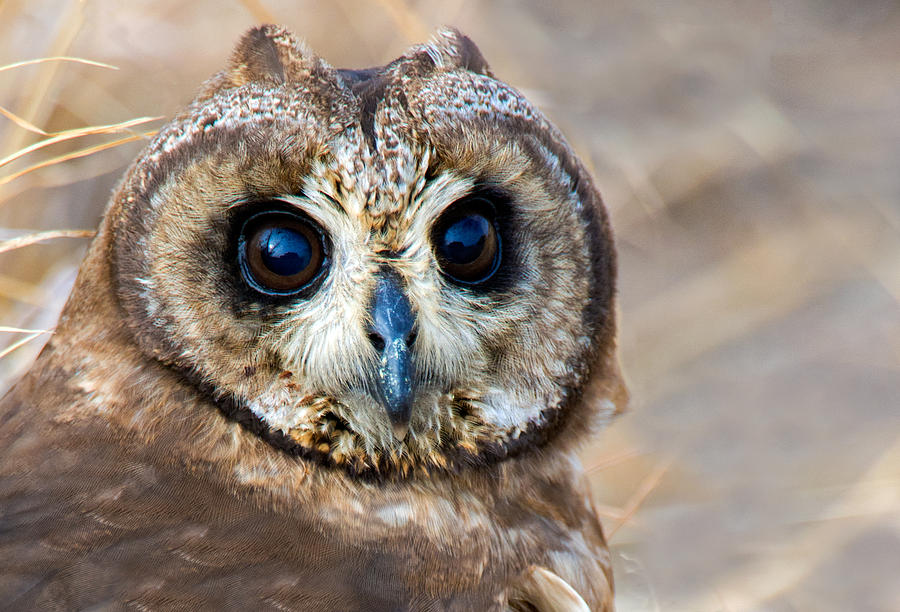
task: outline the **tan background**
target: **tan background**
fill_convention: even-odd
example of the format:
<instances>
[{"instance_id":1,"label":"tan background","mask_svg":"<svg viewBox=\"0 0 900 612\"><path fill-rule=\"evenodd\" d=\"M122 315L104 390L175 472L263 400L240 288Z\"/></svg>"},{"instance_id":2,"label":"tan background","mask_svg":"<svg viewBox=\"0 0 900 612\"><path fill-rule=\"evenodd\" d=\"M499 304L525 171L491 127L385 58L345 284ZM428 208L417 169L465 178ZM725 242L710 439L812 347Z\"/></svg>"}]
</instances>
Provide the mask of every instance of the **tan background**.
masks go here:
<instances>
[{"instance_id":1,"label":"tan background","mask_svg":"<svg viewBox=\"0 0 900 612\"><path fill-rule=\"evenodd\" d=\"M475 39L499 76L525 92L559 125L593 171L613 217L621 259L621 352L634 397L632 412L594 439L584 454L614 550L620 610L736 611L741 610L900 610L900 76L900 3L888 0L613 2L338 1L140 1L0 0L0 65L49 55L75 55L116 65L117 71L71 63L51 63L0 71L0 106L48 132L124 121L141 116L171 116L205 78L222 66L236 38L254 22L274 20L294 29L334 66L357 67L386 63L442 23L455 24ZM37 230L94 228L121 170L143 145L136 142L4 180L36 163L128 136L120 133L74 139L0 165L0 241ZM58 239L0 254L0 325L52 329L86 245L85 239ZM43 335L0 358L0 391L26 367L39 349ZM0 116L0 159L43 138ZM24 337L3 331L0 349Z\"/></svg>"}]
</instances>

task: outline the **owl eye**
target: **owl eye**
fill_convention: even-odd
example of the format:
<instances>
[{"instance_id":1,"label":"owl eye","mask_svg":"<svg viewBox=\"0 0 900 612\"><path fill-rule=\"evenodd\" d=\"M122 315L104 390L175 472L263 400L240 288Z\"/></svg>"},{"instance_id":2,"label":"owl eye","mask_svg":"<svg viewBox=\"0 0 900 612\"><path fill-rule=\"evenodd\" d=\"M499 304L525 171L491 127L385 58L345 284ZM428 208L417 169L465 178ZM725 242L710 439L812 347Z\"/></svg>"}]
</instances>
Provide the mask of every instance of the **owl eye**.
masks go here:
<instances>
[{"instance_id":1,"label":"owl eye","mask_svg":"<svg viewBox=\"0 0 900 612\"><path fill-rule=\"evenodd\" d=\"M306 288L320 276L324 268L325 252L321 230L309 220L289 212L266 212L254 215L244 222L239 241L239 260L242 273L246 281L255 289L265 294L278 295L292 295Z\"/></svg>"},{"instance_id":2,"label":"owl eye","mask_svg":"<svg viewBox=\"0 0 900 612\"><path fill-rule=\"evenodd\" d=\"M444 273L453 280L463 284L477 284L487 281L498 269L500 261L500 239L494 223L494 209L490 202L483 198L475 197L454 205L439 219L435 227L433 238L439 262Z\"/></svg>"}]
</instances>

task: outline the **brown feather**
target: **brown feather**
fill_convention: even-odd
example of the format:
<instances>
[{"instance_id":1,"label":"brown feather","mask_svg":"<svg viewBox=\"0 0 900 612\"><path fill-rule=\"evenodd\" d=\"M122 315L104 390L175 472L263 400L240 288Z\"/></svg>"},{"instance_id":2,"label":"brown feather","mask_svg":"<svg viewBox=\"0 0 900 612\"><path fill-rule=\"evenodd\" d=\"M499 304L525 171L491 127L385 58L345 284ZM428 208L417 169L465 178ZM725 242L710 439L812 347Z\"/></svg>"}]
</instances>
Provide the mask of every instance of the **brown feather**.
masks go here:
<instances>
[{"instance_id":1,"label":"brown feather","mask_svg":"<svg viewBox=\"0 0 900 612\"><path fill-rule=\"evenodd\" d=\"M546 609L580 599L593 610L612 610L612 579L607 546L574 455L578 442L623 406L627 398L616 365L614 335L615 254L606 212L589 176L556 129L514 90L494 79L473 42L449 29L385 67L358 71L334 70L281 28L265 26L250 31L238 45L229 68L207 82L194 102L170 123L130 168L115 195L52 338L29 373L0 402L0 601L13 609L74 609L129 606L141 609L464 610ZM233 210L272 198L320 216L334 243L332 273L315 298L286 305L254 298L238 280L229 244ZM516 277L490 295L451 288L437 271L427 229L449 204L479 188L513 210ZM395 440L382 408L364 395L370 347L365 326L374 270L391 265L409 293L418 320L416 380L423 391L404 441Z\"/></svg>"}]
</instances>

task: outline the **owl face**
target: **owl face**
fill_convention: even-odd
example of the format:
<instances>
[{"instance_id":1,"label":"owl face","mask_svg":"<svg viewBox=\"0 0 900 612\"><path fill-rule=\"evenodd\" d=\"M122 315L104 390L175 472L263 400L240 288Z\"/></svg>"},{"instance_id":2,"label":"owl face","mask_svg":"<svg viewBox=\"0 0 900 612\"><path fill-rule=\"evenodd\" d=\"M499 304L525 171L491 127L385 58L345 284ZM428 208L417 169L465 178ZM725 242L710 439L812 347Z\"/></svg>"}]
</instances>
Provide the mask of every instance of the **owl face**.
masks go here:
<instances>
[{"instance_id":1,"label":"owl face","mask_svg":"<svg viewBox=\"0 0 900 612\"><path fill-rule=\"evenodd\" d=\"M116 195L104 231L112 235L112 263L119 299L134 337L145 353L182 374L229 415L276 447L353 473L406 476L491 463L545 444L576 409L588 380L605 374L598 364L613 348L614 253L606 216L591 180L555 129L515 90L492 78L474 44L451 30L382 68L359 71L334 70L282 30L268 26L251 31L239 45L230 68L207 83L196 100L167 126L132 167Z\"/></svg>"}]
</instances>

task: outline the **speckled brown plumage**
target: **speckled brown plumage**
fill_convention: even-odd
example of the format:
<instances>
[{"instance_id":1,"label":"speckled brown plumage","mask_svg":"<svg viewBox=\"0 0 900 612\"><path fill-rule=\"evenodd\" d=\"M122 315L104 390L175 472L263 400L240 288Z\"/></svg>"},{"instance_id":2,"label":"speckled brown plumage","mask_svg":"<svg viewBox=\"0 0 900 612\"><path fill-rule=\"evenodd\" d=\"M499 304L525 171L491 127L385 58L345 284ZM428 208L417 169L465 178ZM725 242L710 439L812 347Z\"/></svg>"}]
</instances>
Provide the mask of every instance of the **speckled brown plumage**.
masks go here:
<instances>
[{"instance_id":1,"label":"speckled brown plumage","mask_svg":"<svg viewBox=\"0 0 900 612\"><path fill-rule=\"evenodd\" d=\"M578 442L625 404L616 366L614 332L615 255L607 217L591 179L556 129L515 90L494 79L472 41L449 29L382 69L334 70L279 27L254 28L238 45L230 68L213 77L136 161L118 187L54 335L30 372L0 401L0 600L14 609L49 608L400 610L612 609L612 582L607 548L574 453ZM245 207L272 201L301 211L328 229L330 265L322 283L294 300L269 300L248 290L235 263L233 217ZM413 378L417 391L405 437L399 437L370 391L374 352L366 331L375 277L390 269L415 312ZM440 273L431 243L431 227L447 206L481 193L500 210L504 268L488 291L454 286Z\"/></svg>"}]
</instances>

